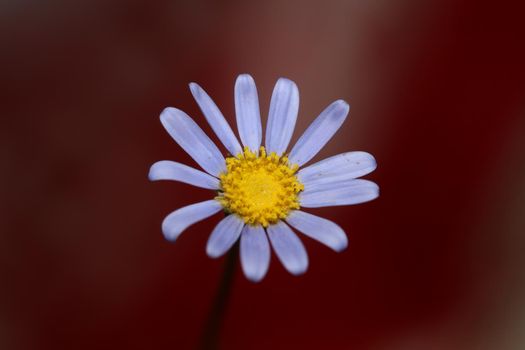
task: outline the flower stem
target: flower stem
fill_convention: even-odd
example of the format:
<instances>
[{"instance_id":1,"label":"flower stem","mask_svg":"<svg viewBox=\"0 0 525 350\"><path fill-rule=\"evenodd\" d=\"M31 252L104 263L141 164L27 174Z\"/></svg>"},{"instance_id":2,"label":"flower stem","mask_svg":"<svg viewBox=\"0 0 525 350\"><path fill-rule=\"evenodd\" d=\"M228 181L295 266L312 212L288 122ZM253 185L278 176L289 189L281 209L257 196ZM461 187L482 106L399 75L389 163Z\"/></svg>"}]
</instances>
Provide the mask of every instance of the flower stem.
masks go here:
<instances>
[{"instance_id":1,"label":"flower stem","mask_svg":"<svg viewBox=\"0 0 525 350\"><path fill-rule=\"evenodd\" d=\"M202 334L201 343L199 349L204 350L214 350L218 349L219 336L226 309L229 301L235 273L238 257L239 245L237 241L227 254L222 277L219 285Z\"/></svg>"}]
</instances>

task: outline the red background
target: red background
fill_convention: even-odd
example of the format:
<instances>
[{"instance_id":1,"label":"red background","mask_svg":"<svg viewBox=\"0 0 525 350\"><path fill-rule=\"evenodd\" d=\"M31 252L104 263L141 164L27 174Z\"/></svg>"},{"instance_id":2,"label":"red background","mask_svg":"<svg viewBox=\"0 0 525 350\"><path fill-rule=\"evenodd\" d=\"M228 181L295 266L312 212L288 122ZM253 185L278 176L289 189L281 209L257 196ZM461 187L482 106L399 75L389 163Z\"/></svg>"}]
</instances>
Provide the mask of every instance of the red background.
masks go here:
<instances>
[{"instance_id":1,"label":"red background","mask_svg":"<svg viewBox=\"0 0 525 350\"><path fill-rule=\"evenodd\" d=\"M233 83L238 74L248 72L256 79L264 124L273 85L281 75L297 82L302 99L295 139L327 104L341 97L353 106L345 124L315 160L348 150L365 150L377 157L378 169L368 177L381 185L381 198L363 205L310 211L338 222L349 235L349 248L339 255L303 236L310 258L310 270L300 278L287 274L274 255L266 279L257 285L247 281L237 267L231 302L224 320L220 341L223 349L520 349L524 348L525 290L523 271L525 176L523 138L525 134L525 68L523 9L515 2L381 0L372 2L352 1L298 2L265 1L258 4L240 1L146 2L103 1L21 2L1 5L2 127L0 133L1 172L0 301L0 348L5 349L190 349L196 346L221 275L224 259L208 259L203 247L219 215L189 228L174 245L164 240L159 227L164 215L181 206L209 198L210 192L174 182L149 183L146 176L151 163L166 158L194 164L163 130L157 117L165 106L175 106L191 114L206 132L210 132L186 85L195 80L207 90L233 124Z\"/></svg>"}]
</instances>

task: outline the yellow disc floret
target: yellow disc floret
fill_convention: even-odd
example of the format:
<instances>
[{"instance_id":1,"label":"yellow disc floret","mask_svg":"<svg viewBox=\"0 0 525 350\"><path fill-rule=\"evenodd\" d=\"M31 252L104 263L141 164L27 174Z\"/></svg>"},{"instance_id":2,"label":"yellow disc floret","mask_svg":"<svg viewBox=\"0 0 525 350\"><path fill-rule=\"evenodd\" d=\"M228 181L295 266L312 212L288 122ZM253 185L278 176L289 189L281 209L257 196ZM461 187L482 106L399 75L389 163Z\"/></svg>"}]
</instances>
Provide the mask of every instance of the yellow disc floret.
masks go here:
<instances>
[{"instance_id":1,"label":"yellow disc floret","mask_svg":"<svg viewBox=\"0 0 525 350\"><path fill-rule=\"evenodd\" d=\"M278 156L273 152L268 156L264 147L260 147L259 154L253 153L246 147L243 154L226 158L226 172L220 174L221 190L217 199L223 206L226 211L237 215L243 219L245 223L252 225L261 225L265 227L287 217L290 211L299 208L298 193L305 188L295 176L298 166L289 164L287 156Z\"/></svg>"}]
</instances>

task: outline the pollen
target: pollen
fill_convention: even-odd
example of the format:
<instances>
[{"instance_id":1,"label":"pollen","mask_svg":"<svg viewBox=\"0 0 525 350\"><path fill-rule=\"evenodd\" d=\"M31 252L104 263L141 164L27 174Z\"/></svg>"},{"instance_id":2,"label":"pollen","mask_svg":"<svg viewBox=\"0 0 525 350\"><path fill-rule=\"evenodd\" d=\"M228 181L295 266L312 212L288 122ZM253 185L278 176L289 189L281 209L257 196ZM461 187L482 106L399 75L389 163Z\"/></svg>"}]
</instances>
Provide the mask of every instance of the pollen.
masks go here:
<instances>
[{"instance_id":1,"label":"pollen","mask_svg":"<svg viewBox=\"0 0 525 350\"><path fill-rule=\"evenodd\" d=\"M246 224L267 226L287 217L290 211L299 208L298 195L304 188L295 175L298 169L298 165L290 165L287 156L279 156L273 152L268 155L264 147L260 147L259 155L251 151L246 146L243 153L226 158L226 171L219 176L221 188L217 199L227 212L237 215L243 219Z\"/></svg>"}]
</instances>

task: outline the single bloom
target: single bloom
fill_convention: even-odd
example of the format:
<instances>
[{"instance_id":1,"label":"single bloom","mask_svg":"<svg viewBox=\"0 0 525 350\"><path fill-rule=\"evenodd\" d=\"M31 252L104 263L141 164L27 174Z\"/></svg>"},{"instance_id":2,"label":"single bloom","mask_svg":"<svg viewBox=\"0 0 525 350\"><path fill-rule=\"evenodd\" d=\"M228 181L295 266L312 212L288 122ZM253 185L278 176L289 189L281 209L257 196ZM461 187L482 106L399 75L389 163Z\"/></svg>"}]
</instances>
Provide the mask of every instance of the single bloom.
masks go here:
<instances>
[{"instance_id":1,"label":"single bloom","mask_svg":"<svg viewBox=\"0 0 525 350\"><path fill-rule=\"evenodd\" d=\"M213 258L222 257L240 238L240 256L242 269L248 280L259 282L267 273L270 261L270 245L287 271L294 275L300 275L308 269L308 257L304 246L292 228L338 252L347 248L347 238L343 230L334 222L303 211L301 207L310 208L358 204L378 198L380 188L373 182L357 178L372 172L376 167L375 157L365 152L346 152L328 158L308 166L302 167L318 153L342 125L349 111L349 105L343 100L334 101L317 117L287 153L288 146L295 127L299 106L299 93L296 84L289 79L281 78L276 83L271 99L264 144L262 147L262 130L258 98L255 82L250 75L242 74L237 78L234 89L236 119L240 142L217 106L204 90L194 82L190 84L191 92L207 121L228 152L226 157L194 121L184 111L169 107L163 110L160 116L161 123L177 144L191 156L204 172L174 161L163 160L152 165L149 172L149 180L172 180L215 191L211 199L178 209L167 216L162 223L162 230L166 240L175 241L184 230L193 224L220 212L227 214L216 226L209 237L206 248L207 255Z\"/></svg>"}]
</instances>

